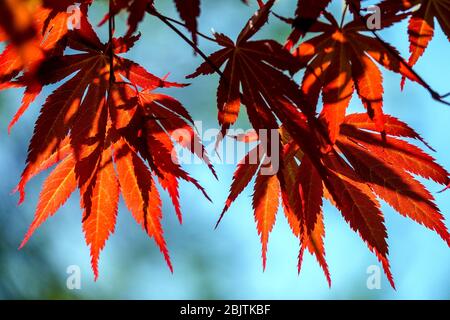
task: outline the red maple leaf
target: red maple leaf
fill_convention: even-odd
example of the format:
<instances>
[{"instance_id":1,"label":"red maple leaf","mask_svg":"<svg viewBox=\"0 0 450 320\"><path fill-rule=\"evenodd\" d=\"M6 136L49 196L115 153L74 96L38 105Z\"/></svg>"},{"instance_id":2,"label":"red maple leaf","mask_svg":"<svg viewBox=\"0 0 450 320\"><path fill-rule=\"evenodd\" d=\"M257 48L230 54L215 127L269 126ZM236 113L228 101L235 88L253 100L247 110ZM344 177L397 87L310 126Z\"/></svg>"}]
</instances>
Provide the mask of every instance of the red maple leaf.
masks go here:
<instances>
[{"instance_id":1,"label":"red maple leaf","mask_svg":"<svg viewBox=\"0 0 450 320\"><path fill-rule=\"evenodd\" d=\"M301 90L308 100L310 105L317 105L320 93L322 93L323 105L321 116L327 124L331 141L334 142L338 136L340 127L345 117L347 107L355 89L370 117L374 121L379 131L383 132L385 120L383 112L383 76L375 63L423 85L422 80L418 79L399 56L395 48L386 49L389 44L383 44L377 39L362 33L368 29L361 19L357 18L343 26L339 25L332 15L325 12L324 15L329 23L317 21L309 30L320 34L302 43L295 50L294 54L306 68L305 74L302 81ZM393 18L382 19L383 28L397 21L403 19L406 15L400 15Z\"/></svg>"},{"instance_id":2,"label":"red maple leaf","mask_svg":"<svg viewBox=\"0 0 450 320\"><path fill-rule=\"evenodd\" d=\"M404 12L411 14L408 26L408 32L410 45L409 49L410 53L410 57L408 62L410 66L414 66L419 59L424 53L430 42L434 36L435 28L435 20L437 20L443 31L450 41L450 25L448 21L448 18L450 14L450 1L446 0L432 0L434 1L420 0L397 1L389 0L383 0L379 5L382 11L391 15L400 14ZM404 80L403 78L402 84L403 86Z\"/></svg>"},{"instance_id":3,"label":"red maple leaf","mask_svg":"<svg viewBox=\"0 0 450 320\"><path fill-rule=\"evenodd\" d=\"M176 100L166 95L151 92L156 88L163 87L184 86L155 77L138 64L116 55L128 49L133 43L124 43L131 39L113 39L112 43L102 44L86 20L82 31L69 35L68 43L70 48L79 52L69 55L56 56L41 65L38 74L42 74L44 78L33 78L33 83L42 79L41 86L70 78L47 97L37 121L29 149L27 164L18 187L23 202L27 182L35 175L52 166L57 165L44 183L34 220L21 246L25 244L34 231L50 216L56 212L76 189L80 190L83 212L83 229L91 252L94 274L97 279L99 256L110 234L114 232L120 192L135 219L156 242L163 253L171 270L172 268L161 225L162 212L159 192L156 187L155 178L159 180L161 186L169 192L178 216L181 222L178 186L178 180L183 179L195 185L207 196L202 187L182 169L177 160L174 144L179 144L197 155L207 163L214 172L199 138L193 129L193 121L185 108ZM185 134L176 141L171 141L177 130ZM110 50L113 50L113 63L110 59ZM23 84L30 85L25 76Z\"/></svg>"},{"instance_id":4,"label":"red maple leaf","mask_svg":"<svg viewBox=\"0 0 450 320\"><path fill-rule=\"evenodd\" d=\"M330 283L330 276L325 258L322 198L326 198L341 211L343 216L353 230L358 233L381 262L392 286L394 282L389 266L388 255L387 234L378 198L384 200L399 213L414 220L439 234L450 247L450 236L444 223L444 218L435 204L433 196L413 175L418 175L447 187L450 182L449 173L422 150L399 137L421 140L420 136L406 124L393 117L386 115L386 136L384 140L376 131L376 126L366 114L351 114L345 118L336 142L336 151L322 155L322 160L326 165L327 174L325 179L316 168L316 164L302 151L282 127L281 132L284 147L282 155L284 165L277 175L264 175L260 169L263 164L256 148L249 152L239 165L234 175L230 191L222 216L229 208L231 204L256 175L255 190L253 201L255 216L263 248L263 264L265 268L268 237L274 224L279 201L273 199L281 197L285 214L293 232L300 240L299 271L304 250L308 249L317 259ZM280 188L280 184L285 184L286 188Z\"/></svg>"}]
</instances>

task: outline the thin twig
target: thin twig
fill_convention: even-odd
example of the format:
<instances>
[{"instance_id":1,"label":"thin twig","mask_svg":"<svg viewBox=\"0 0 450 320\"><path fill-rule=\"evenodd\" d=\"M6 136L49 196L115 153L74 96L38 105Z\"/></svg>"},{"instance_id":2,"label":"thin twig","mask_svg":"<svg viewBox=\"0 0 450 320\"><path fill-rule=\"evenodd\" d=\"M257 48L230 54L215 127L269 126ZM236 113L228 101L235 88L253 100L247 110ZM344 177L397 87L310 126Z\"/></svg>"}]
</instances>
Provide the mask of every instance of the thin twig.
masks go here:
<instances>
[{"instance_id":1,"label":"thin twig","mask_svg":"<svg viewBox=\"0 0 450 320\"><path fill-rule=\"evenodd\" d=\"M349 7L347 2L346 1L345 7L344 7L340 23L339 27L340 29L343 27L344 21L348 10L348 6Z\"/></svg>"},{"instance_id":2,"label":"thin twig","mask_svg":"<svg viewBox=\"0 0 450 320\"><path fill-rule=\"evenodd\" d=\"M160 13L159 14L160 16L173 23L184 27L187 28L186 24L180 21L170 17L164 15ZM195 31L196 34L201 37L205 39L216 43L217 42L216 39L213 38L201 32L197 31Z\"/></svg>"},{"instance_id":3,"label":"thin twig","mask_svg":"<svg viewBox=\"0 0 450 320\"><path fill-rule=\"evenodd\" d=\"M171 29L188 44L193 48L195 52L199 54L213 69L220 77L225 78L224 74L223 73L218 66L215 65L215 64L194 42L185 35L166 17L162 15L153 8L149 7L148 6L147 11L148 13L158 18Z\"/></svg>"}]
</instances>

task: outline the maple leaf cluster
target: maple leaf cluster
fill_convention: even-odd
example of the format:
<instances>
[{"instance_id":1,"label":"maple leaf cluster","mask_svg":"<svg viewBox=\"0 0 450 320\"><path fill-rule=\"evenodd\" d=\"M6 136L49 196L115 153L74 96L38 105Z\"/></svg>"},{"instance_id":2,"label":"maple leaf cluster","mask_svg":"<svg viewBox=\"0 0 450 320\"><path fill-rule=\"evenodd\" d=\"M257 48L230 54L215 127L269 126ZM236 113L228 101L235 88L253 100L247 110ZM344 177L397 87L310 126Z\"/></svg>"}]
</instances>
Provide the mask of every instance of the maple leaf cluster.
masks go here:
<instances>
[{"instance_id":1,"label":"maple leaf cluster","mask_svg":"<svg viewBox=\"0 0 450 320\"><path fill-rule=\"evenodd\" d=\"M170 269L172 268L161 225L162 214L160 197L155 180L169 193L179 220L182 221L179 199L179 179L184 180L195 185L208 197L198 182L182 169L176 158L173 144L177 144L200 156L215 173L198 136L193 127L193 119L181 103L169 96L152 92L157 88L180 87L184 85L162 79L150 73L138 64L120 56L131 48L139 36L113 38L106 44L101 42L87 18L88 4L81 7L80 29L67 30L68 13L54 8L40 7L33 12L33 22L44 29L42 39L33 39L44 53L24 62L16 52L17 48L12 43L7 46L0 58L4 86L25 87L22 105L11 123L11 128L41 91L44 86L54 83L62 83L46 99L36 123L30 144L25 168L17 188L22 203L25 196L25 188L30 179L48 168L55 166L43 185L34 219L21 245L23 247L34 231L63 205L75 190L79 188L83 213L83 229L87 243L90 247L94 274L98 277L98 261L100 253L110 234L114 232L120 193L137 223L154 239L164 256ZM173 141L174 131L182 134L177 141ZM65 54L69 48L74 54Z\"/></svg>"},{"instance_id":2,"label":"maple leaf cluster","mask_svg":"<svg viewBox=\"0 0 450 320\"><path fill-rule=\"evenodd\" d=\"M292 230L300 242L299 271L305 249L315 256L331 285L331 277L325 257L323 199L332 203L378 258L392 286L394 281L389 267L387 233L379 201L383 200L398 212L434 231L450 246L450 237L443 218L430 191L417 180L417 175L446 187L450 185L449 173L411 140L419 141L431 149L418 133L402 121L383 112L383 77L380 68L400 74L403 84L407 78L428 90L434 99L445 102L413 68L433 37L436 19L450 40L449 16L450 0L380 1L382 29L409 18L410 59L406 61L395 48L367 26L367 9L360 0L346 0L352 19L346 23L340 22L326 9L332 0L298 0L293 18L280 17L273 11L276 0L256 1L259 8L244 26L235 41L221 33L214 33L214 38L206 37L198 31L201 0L173 1L191 40L174 25L175 20L159 14L154 0L110 0L108 11L98 25L109 24L109 40L102 43L87 16L93 1L49 0L36 1L8 0L0 3L0 40L8 43L0 56L0 89L25 87L22 103L10 125L10 130L47 85L58 83L59 87L48 96L41 109L28 150L26 165L17 188L23 203L27 183L38 174L54 166L43 185L34 219L21 247L27 242L34 231L63 205L74 191L80 191L83 230L90 249L94 274L97 279L99 256L110 234L114 232L120 194L135 219L160 248L170 269L172 268L161 225L162 213L158 184L169 194L180 222L182 218L178 186L180 179L193 184L209 199L204 189L181 166L174 151L176 146L182 146L203 160L215 177L215 171L193 126L194 121L181 103L168 95L156 93L155 89L186 86L154 75L135 62L123 57L139 39L139 25L146 14L156 17L174 30L206 60L188 78L218 73L220 77L217 92L218 119L223 137L237 120L243 104L255 133L238 140L258 143L238 164L220 221L233 202L254 179L253 208L258 233L261 237L263 265L265 269L269 235L274 225L280 204ZM284 45L272 39L253 40L254 35L267 23L272 13L280 23L289 23L292 29ZM122 37L114 37L114 17L125 10L129 27ZM68 29L69 14L67 7L81 2L79 28ZM200 36L216 43L221 48L207 57L198 46ZM355 92L366 112L348 115L347 108ZM258 134L263 130L276 130L282 139L263 143ZM279 170L264 170L276 167L271 161L273 142L279 146ZM175 132L184 133L177 141L173 139ZM296 74L302 75L298 84L292 76Z\"/></svg>"}]
</instances>

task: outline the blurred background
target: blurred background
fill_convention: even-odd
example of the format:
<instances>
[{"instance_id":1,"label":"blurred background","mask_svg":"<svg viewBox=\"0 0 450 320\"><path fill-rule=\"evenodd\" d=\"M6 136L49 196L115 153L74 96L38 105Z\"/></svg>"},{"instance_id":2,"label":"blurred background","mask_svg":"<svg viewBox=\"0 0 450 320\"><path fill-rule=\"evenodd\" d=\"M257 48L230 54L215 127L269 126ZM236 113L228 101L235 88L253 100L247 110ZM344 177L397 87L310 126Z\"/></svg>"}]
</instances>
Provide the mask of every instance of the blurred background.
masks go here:
<instances>
[{"instance_id":1,"label":"blurred background","mask_svg":"<svg viewBox=\"0 0 450 320\"><path fill-rule=\"evenodd\" d=\"M54 87L47 87L46 92L31 107L8 137L7 124L20 104L22 90L0 91L0 299L70 298L105 299L450 299L450 250L436 234L401 216L383 204L389 236L390 259L397 289L393 291L383 274L380 290L369 290L366 285L368 266L378 265L378 261L330 203L325 203L326 251L333 287L328 287L326 280L314 257L306 253L301 274L297 274L298 241L292 234L281 211L270 237L267 270L262 272L261 249L251 206L252 187L248 188L231 207L218 229L213 229L225 201L235 165L216 164L220 182L216 181L203 165L189 165L185 167L206 189L214 202L209 204L196 189L186 184L181 183L181 203L185 222L179 226L168 196L163 193L165 234L174 267L174 274L170 273L158 249L133 220L121 202L116 228L101 256L99 279L94 283L88 251L81 228L81 212L77 194L38 230L24 249L17 249L32 219L44 174L29 183L26 203L17 207L18 196L12 193L24 166L28 142L40 107ZM450 169L449 108L432 100L426 91L416 84L407 83L404 92L400 92L400 76L383 70L385 81L385 112L401 118L418 131L438 151L434 155L440 164ZM181 82L203 61L180 38L154 18L147 16L141 26L142 38L127 56L160 77L170 72L170 80ZM235 38L256 7L243 5L239 0L203 0L199 29L209 35L211 28ZM194 119L203 121L203 130L217 127L216 92L218 76L196 78L188 88L168 90L188 108ZM435 36L424 56L417 65L416 70L440 93L450 91L448 56L450 52L450 43L437 25ZM397 47L404 57L408 57L407 23L403 22L382 32L382 36ZM277 38L282 43L290 30L287 26L272 16L269 24L256 36ZM450 208L450 192L438 193L440 186L425 182L435 196L437 202L448 221ZM67 268L73 264L81 269L81 290L69 290L66 286ZM275 7L277 13L288 17L294 12L295 0L279 0ZM156 2L164 14L178 18L172 1L161 0ZM100 21L106 10L105 4L98 3L90 16L94 25ZM215 45L200 38L200 46L207 54L218 49ZM330 10L340 18L342 7L340 1L333 1ZM250 128L244 111L235 127ZM351 111L363 111L359 100L353 97ZM127 17L119 15L117 23L123 28ZM106 40L107 30L102 28L100 33Z\"/></svg>"}]
</instances>

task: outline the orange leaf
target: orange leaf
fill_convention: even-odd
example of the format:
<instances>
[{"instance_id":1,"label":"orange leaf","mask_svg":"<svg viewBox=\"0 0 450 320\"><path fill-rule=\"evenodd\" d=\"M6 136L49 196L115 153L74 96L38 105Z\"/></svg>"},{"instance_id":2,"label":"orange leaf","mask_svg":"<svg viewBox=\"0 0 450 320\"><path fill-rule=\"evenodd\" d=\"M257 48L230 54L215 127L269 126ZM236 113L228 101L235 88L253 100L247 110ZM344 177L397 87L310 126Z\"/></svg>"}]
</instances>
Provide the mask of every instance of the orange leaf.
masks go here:
<instances>
[{"instance_id":1,"label":"orange leaf","mask_svg":"<svg viewBox=\"0 0 450 320\"><path fill-rule=\"evenodd\" d=\"M266 266L266 262L267 246L269 235L275 223L276 214L279 206L280 185L276 175L264 175L260 172L257 177L255 182L253 198L253 204L255 220L257 225L258 233L261 238L262 248L263 270Z\"/></svg>"},{"instance_id":2,"label":"orange leaf","mask_svg":"<svg viewBox=\"0 0 450 320\"><path fill-rule=\"evenodd\" d=\"M115 161L117 168L121 191L126 204L136 221L147 233L151 238L152 236L162 252L171 271L173 270L163 234L161 223L162 214L161 209L161 202L159 194L150 172L142 161L122 139L114 146L115 154Z\"/></svg>"},{"instance_id":3,"label":"orange leaf","mask_svg":"<svg viewBox=\"0 0 450 320\"><path fill-rule=\"evenodd\" d=\"M85 234L86 242L90 247L92 266L96 280L98 276L98 262L100 253L110 235L114 232L118 207L119 195L119 186L114 168L111 150L108 148L103 151L101 158L100 166L92 182L92 194L89 202L84 201L83 226L83 230Z\"/></svg>"},{"instance_id":4,"label":"orange leaf","mask_svg":"<svg viewBox=\"0 0 450 320\"><path fill-rule=\"evenodd\" d=\"M73 156L69 156L61 162L52 172L44 182L35 214L35 217L25 237L20 246L21 249L27 242L37 228L49 217L56 213L57 210L66 202L69 197L75 190L77 185L76 183L74 167L75 165L75 160Z\"/></svg>"}]
</instances>

